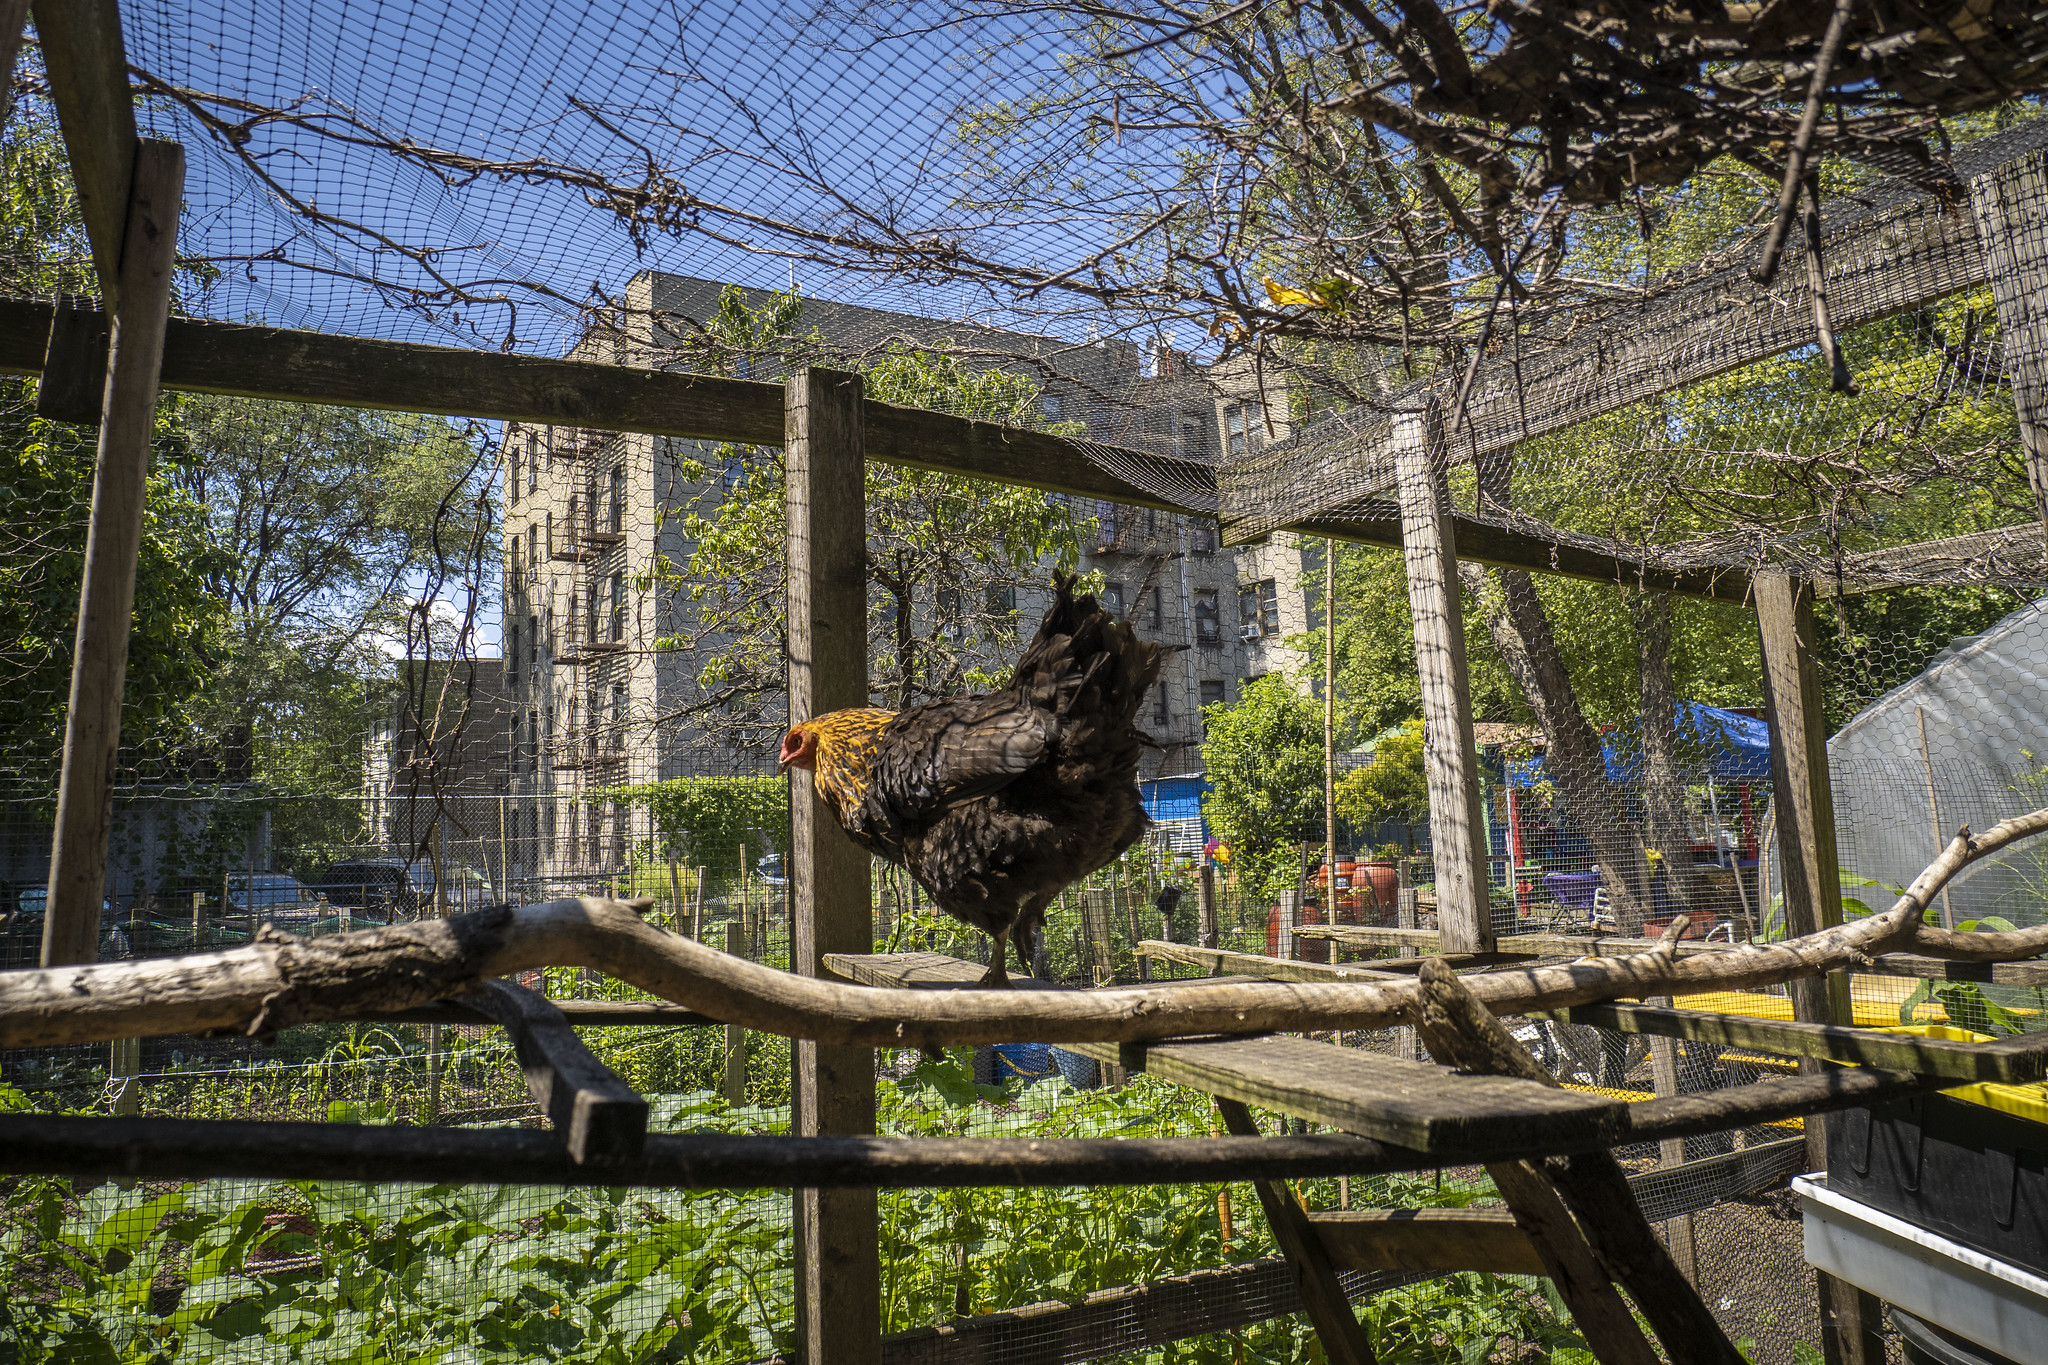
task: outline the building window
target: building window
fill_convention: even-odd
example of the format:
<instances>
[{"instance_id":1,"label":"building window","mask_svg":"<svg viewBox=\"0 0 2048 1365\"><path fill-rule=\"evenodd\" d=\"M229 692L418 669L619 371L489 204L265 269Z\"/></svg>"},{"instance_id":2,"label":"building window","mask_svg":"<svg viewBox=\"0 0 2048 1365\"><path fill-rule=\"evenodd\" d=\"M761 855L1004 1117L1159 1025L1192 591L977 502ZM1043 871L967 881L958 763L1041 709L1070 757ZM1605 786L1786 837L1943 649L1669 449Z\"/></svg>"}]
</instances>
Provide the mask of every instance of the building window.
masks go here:
<instances>
[{"instance_id":1,"label":"building window","mask_svg":"<svg viewBox=\"0 0 2048 1365\"><path fill-rule=\"evenodd\" d=\"M1052 393L1042 393L1039 397L1039 407L1045 418L1051 422L1059 422L1063 420L1064 414L1063 396Z\"/></svg>"},{"instance_id":2,"label":"building window","mask_svg":"<svg viewBox=\"0 0 2048 1365\"><path fill-rule=\"evenodd\" d=\"M531 770L536 776L539 772L542 741L540 726L540 714L538 708L528 710L529 752Z\"/></svg>"},{"instance_id":3,"label":"building window","mask_svg":"<svg viewBox=\"0 0 2048 1365\"><path fill-rule=\"evenodd\" d=\"M608 512L609 522L608 529L613 533L621 533L623 529L625 492L624 487L624 467L614 467L609 474L609 505Z\"/></svg>"},{"instance_id":4,"label":"building window","mask_svg":"<svg viewBox=\"0 0 2048 1365\"><path fill-rule=\"evenodd\" d=\"M1167 685L1163 681L1155 686L1155 693L1152 720L1156 726L1165 727L1170 723L1168 692Z\"/></svg>"},{"instance_id":5,"label":"building window","mask_svg":"<svg viewBox=\"0 0 2048 1365\"><path fill-rule=\"evenodd\" d=\"M538 665L541 655L541 640L540 619L536 614L528 617L528 624L530 659L534 664Z\"/></svg>"},{"instance_id":6,"label":"building window","mask_svg":"<svg viewBox=\"0 0 2048 1365\"><path fill-rule=\"evenodd\" d=\"M1262 443L1263 414L1261 404L1256 401L1228 405L1225 410L1226 452L1231 456L1243 456L1249 451L1257 449Z\"/></svg>"},{"instance_id":7,"label":"building window","mask_svg":"<svg viewBox=\"0 0 2048 1365\"><path fill-rule=\"evenodd\" d=\"M1016 593L1014 586L1006 585L991 585L986 589L985 612L997 629L1006 634L1014 636L1017 622Z\"/></svg>"},{"instance_id":8,"label":"building window","mask_svg":"<svg viewBox=\"0 0 2048 1365\"><path fill-rule=\"evenodd\" d=\"M568 547L573 551L577 548L577 542L585 529L579 519L583 509L578 495L571 495L568 502L565 532Z\"/></svg>"},{"instance_id":9,"label":"building window","mask_svg":"<svg viewBox=\"0 0 2048 1365\"><path fill-rule=\"evenodd\" d=\"M555 548L554 516L551 508L546 514L546 530L545 547L547 555L551 560L554 556Z\"/></svg>"},{"instance_id":10,"label":"building window","mask_svg":"<svg viewBox=\"0 0 2048 1365\"><path fill-rule=\"evenodd\" d=\"M612 687L610 720L612 728L610 738L610 747L615 750L622 750L624 746L624 725L627 708L627 685L622 682L615 682Z\"/></svg>"},{"instance_id":11,"label":"building window","mask_svg":"<svg viewBox=\"0 0 2048 1365\"><path fill-rule=\"evenodd\" d=\"M1110 583L1105 585L1100 598L1101 607L1113 616L1120 617L1124 616L1124 586L1120 583Z\"/></svg>"},{"instance_id":12,"label":"building window","mask_svg":"<svg viewBox=\"0 0 2048 1365\"><path fill-rule=\"evenodd\" d=\"M1218 537L1216 524L1204 518L1191 518L1189 525L1189 542L1192 552L1206 554L1216 551Z\"/></svg>"},{"instance_id":13,"label":"building window","mask_svg":"<svg viewBox=\"0 0 2048 1365\"><path fill-rule=\"evenodd\" d=\"M508 689L516 691L518 684L518 666L521 656L521 626L515 622L510 629L509 647L506 652L506 668Z\"/></svg>"},{"instance_id":14,"label":"building window","mask_svg":"<svg viewBox=\"0 0 2048 1365\"><path fill-rule=\"evenodd\" d=\"M509 501L512 506L517 506L521 495L523 475L520 446L515 438L511 445L511 461L509 485Z\"/></svg>"},{"instance_id":15,"label":"building window","mask_svg":"<svg viewBox=\"0 0 2048 1365\"><path fill-rule=\"evenodd\" d=\"M610 638L614 641L622 641L625 636L626 613L625 604L625 584L623 571L612 574L610 585L610 609L611 623Z\"/></svg>"},{"instance_id":16,"label":"building window","mask_svg":"<svg viewBox=\"0 0 2048 1365\"><path fill-rule=\"evenodd\" d=\"M599 638L600 608L600 588L598 583L593 582L589 584L585 601L584 630L584 641L593 641Z\"/></svg>"},{"instance_id":17,"label":"building window","mask_svg":"<svg viewBox=\"0 0 2048 1365\"><path fill-rule=\"evenodd\" d=\"M1194 592L1193 614L1197 643L1207 646L1220 645L1220 619L1218 590L1212 589L1201 589Z\"/></svg>"},{"instance_id":18,"label":"building window","mask_svg":"<svg viewBox=\"0 0 2048 1365\"><path fill-rule=\"evenodd\" d=\"M527 436L527 493L534 493L538 491L540 456L540 439L537 433L529 432Z\"/></svg>"},{"instance_id":19,"label":"building window","mask_svg":"<svg viewBox=\"0 0 2048 1365\"><path fill-rule=\"evenodd\" d=\"M537 570L539 555L539 528L537 524L529 524L526 531L526 561L529 575Z\"/></svg>"},{"instance_id":20,"label":"building window","mask_svg":"<svg viewBox=\"0 0 2048 1365\"><path fill-rule=\"evenodd\" d=\"M1276 580L1269 578L1256 583L1240 586L1239 593L1240 622L1244 639L1278 635L1280 630Z\"/></svg>"},{"instance_id":21,"label":"building window","mask_svg":"<svg viewBox=\"0 0 2048 1365\"><path fill-rule=\"evenodd\" d=\"M1148 620L1150 628L1156 631L1163 628L1162 589L1155 585L1147 594Z\"/></svg>"},{"instance_id":22,"label":"building window","mask_svg":"<svg viewBox=\"0 0 2048 1365\"><path fill-rule=\"evenodd\" d=\"M1200 704L1205 708L1212 705L1219 705L1225 702L1225 683L1221 680L1204 680L1199 684Z\"/></svg>"},{"instance_id":23,"label":"building window","mask_svg":"<svg viewBox=\"0 0 2048 1365\"><path fill-rule=\"evenodd\" d=\"M963 620L963 596L958 588L940 588L935 596L941 634L954 644L960 644L965 635Z\"/></svg>"}]
</instances>

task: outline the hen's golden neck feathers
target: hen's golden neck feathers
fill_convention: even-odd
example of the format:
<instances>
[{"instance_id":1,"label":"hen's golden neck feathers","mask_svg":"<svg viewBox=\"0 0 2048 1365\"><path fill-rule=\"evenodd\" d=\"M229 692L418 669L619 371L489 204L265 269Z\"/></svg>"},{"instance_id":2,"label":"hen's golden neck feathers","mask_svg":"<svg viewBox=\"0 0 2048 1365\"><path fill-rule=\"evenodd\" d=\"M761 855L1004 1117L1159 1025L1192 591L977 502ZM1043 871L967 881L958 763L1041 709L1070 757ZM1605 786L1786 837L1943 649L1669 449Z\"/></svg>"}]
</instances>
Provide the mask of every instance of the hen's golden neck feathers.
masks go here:
<instances>
[{"instance_id":1,"label":"hen's golden neck feathers","mask_svg":"<svg viewBox=\"0 0 2048 1365\"><path fill-rule=\"evenodd\" d=\"M815 738L815 750L805 743L806 756L819 790L843 813L857 808L864 798L870 778L871 766L881 732L896 713L876 708L853 708L828 713L793 727L792 734Z\"/></svg>"}]
</instances>

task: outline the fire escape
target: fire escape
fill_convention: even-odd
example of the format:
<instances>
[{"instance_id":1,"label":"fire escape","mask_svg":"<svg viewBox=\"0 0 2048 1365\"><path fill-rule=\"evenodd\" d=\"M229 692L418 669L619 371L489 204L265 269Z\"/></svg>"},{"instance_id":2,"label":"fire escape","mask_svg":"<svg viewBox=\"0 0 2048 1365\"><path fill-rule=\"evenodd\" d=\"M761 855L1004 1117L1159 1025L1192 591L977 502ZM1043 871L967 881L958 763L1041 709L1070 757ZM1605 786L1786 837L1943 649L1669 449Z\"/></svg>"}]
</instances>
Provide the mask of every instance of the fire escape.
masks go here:
<instances>
[{"instance_id":1,"label":"fire escape","mask_svg":"<svg viewBox=\"0 0 2048 1365\"><path fill-rule=\"evenodd\" d=\"M572 564L567 614L559 623L554 663L568 671L559 690L567 697L566 717L552 761L556 770L582 772L578 786L587 791L621 784L625 781L624 702L619 689L626 681L624 655L628 647L623 552L625 542L623 492L617 479L600 489L600 469L616 438L613 433L574 429L563 442L558 428L557 456L570 464L566 481L571 490L566 517L557 525L551 558Z\"/></svg>"}]
</instances>

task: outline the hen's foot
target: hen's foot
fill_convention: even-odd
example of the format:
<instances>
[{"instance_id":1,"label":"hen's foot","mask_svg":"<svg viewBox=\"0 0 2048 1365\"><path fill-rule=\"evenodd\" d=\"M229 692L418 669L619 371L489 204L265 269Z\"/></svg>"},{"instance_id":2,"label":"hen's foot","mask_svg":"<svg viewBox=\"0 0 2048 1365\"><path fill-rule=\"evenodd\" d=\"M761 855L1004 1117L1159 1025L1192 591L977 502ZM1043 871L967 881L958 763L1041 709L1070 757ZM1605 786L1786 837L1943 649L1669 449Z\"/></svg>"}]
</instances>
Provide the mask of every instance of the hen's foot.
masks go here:
<instances>
[{"instance_id":1,"label":"hen's foot","mask_svg":"<svg viewBox=\"0 0 2048 1365\"><path fill-rule=\"evenodd\" d=\"M979 985L984 988L1008 988L1010 983L1002 962L999 957L981 979Z\"/></svg>"}]
</instances>

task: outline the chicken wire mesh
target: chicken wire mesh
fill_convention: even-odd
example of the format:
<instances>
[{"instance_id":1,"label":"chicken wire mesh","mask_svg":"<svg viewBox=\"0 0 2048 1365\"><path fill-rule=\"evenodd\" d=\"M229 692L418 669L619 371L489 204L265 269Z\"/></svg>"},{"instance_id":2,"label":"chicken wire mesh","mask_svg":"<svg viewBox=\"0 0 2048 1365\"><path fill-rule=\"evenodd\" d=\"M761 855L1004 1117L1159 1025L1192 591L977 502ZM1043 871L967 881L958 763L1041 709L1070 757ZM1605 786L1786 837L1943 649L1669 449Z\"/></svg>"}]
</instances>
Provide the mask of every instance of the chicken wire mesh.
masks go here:
<instances>
[{"instance_id":1,"label":"chicken wire mesh","mask_svg":"<svg viewBox=\"0 0 2048 1365\"><path fill-rule=\"evenodd\" d=\"M1874 905L1932 854L1936 828L2029 808L2039 765L2029 591L2044 575L2010 382L2020 362L1964 239L1975 205L1832 167L1827 245L1855 398L1836 396L1798 292L1760 295L1792 352L1719 373L1748 316L1715 293L1754 250L1767 176L1577 214L1530 290L1499 289L1480 246L1445 247L1376 315L1344 306L1358 252L1312 259L1357 223L1273 224L1315 207L1315 192L1265 200L1249 159L1182 160L1174 116L1284 73L1240 44L1104 59L1130 33L1096 12L712 6L650 11L275 4L230 14L132 5L125 16L147 127L193 154L179 308L191 316L778 381L799 363L861 370L873 398L1061 434L1157 508L871 472L872 545L903 586L871 594L877 699L899 706L983 683L1029 634L1050 564L1071 558L1148 637L1180 646L1147 713L1153 780L1204 768L1204 706L1245 702L1258 677L1312 666L1329 612L1312 543L1223 544L1303 522L1384 542L1395 490L1378 448L1425 374L1448 422L1440 466L1460 516L1677 571L1790 563L1841 593L1883 585L1977 585L1967 602L1851 596L1823 609L1844 890ZM763 774L781 724L779 451L617 432L180 399L169 405L139 621L101 955L149 955L244 942L259 917L299 932L581 891L651 896L668 926L786 966L785 815ZM320 1355L372 1323L393 1353L753 1359L788 1343L788 1197L783 1193L79 1186L11 1184L12 1327L61 1361L115 1348L188 1359ZM1727 668L1690 667L1656 695L1608 653L1571 661L1580 706L1540 706L1505 647L1527 623L1511 583L1467 575L1473 653L1501 655L1479 719L1512 732L1487 747L1488 896L1499 932L1640 931L1684 909L1731 939L1783 934L1767 785L1733 720L1667 712L1696 695L1754 708L1754 645L1652 601L1627 644L1727 647ZM37 1106L370 1122L537 1123L502 1043L487 1031L400 1026L291 1030L276 1047L190 1037L5 1057L7 1082ZM1271 1253L1250 1187L887 1195L888 1326L901 1331ZM7 726L7 965L32 959L90 466L89 435L33 415L34 386L8 381L14 507L0 536L18 628L0 648ZM1653 1217L1689 1217L1702 1293L1765 1360L1817 1336L1789 1216L1764 1191L1794 1129L1623 1154L1635 1173L1730 1158L1641 1190ZM1432 923L1427 811L1382 803L1339 833L1353 871L1224 865L1214 902L1223 947L1334 962L1374 959L1296 928ZM1203 1099L1030 1051L918 1071L914 1054L888 1062L893 1132L1212 1132ZM1079 986L1185 973L1135 945L1199 939L1201 819L1065 896L1048 924L1046 975ZM787 1122L786 1052L753 1038L733 1087L726 1039L704 1029L600 1037L604 1056L657 1101L657 1126L771 1132ZM1537 1281L1468 1278L1374 1289L1373 1330L1424 1357L1525 1355L1559 1324ZM1123 1346L1139 1308L1112 1309L1094 1358L1299 1359L1314 1349L1271 1263L1237 1281L1163 1284L1148 1302L1190 1315L1229 1296L1245 1324L1174 1350ZM1525 1021L1524 1041L1570 1082L1640 1095L1770 1076L1784 1060L1677 1045L1667 1068L1640 1039ZM1943 1018L1994 1032L2039 1026L2034 995L1857 977L1858 1022ZM9 240L8 294L90 293L87 251L59 188ZM1604 369L1636 334L1682 326L1702 383L1596 414ZM896 871L877 869L877 948L986 955ZM1366 591L1389 557L1331 547L1345 576L1333 611L1348 660L1375 629L1407 647L1416 625ZM1957 883L1942 916L2038 923L2032 864L2017 854ZM2025 107L1955 126L1954 185L2040 151ZM1303 1190L1315 1207L1485 1198L1470 1170ZM11 182L62 164L34 64L7 132ZM1343 679L1346 733L1364 742L1412 713ZM1393 177L1382 212L1425 176L1401 155L1345 153L1321 171ZM1925 304L1860 326L1855 300L1894 287ZM367 489L386 514L351 525L334 508ZM549 994L602 996L607 984L554 973ZM1412 1057L1397 1030L1340 1041ZM1038 1359L1028 1323L994 1353ZM1591 609L1560 589L1552 618Z\"/></svg>"}]
</instances>

